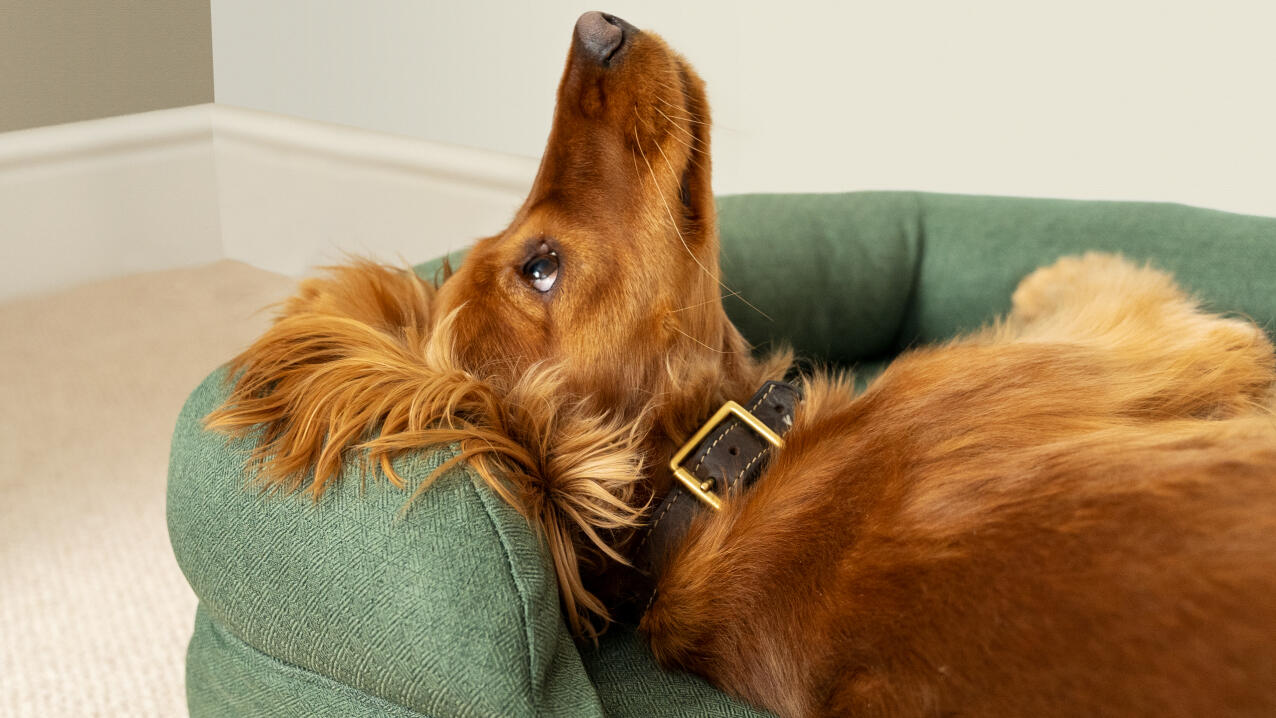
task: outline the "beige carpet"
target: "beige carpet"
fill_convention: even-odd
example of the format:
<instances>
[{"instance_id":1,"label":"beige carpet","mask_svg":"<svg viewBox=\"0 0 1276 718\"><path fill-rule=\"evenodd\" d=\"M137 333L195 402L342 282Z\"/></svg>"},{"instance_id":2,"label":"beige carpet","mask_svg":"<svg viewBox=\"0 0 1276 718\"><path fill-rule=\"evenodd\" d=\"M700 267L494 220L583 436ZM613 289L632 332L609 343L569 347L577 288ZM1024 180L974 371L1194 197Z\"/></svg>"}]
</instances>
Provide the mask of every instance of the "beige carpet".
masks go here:
<instances>
[{"instance_id":1,"label":"beige carpet","mask_svg":"<svg viewBox=\"0 0 1276 718\"><path fill-rule=\"evenodd\" d=\"M165 526L164 491L171 429L186 395L210 371L263 330L269 314L254 311L285 296L292 280L227 260L203 267L133 276L0 305L0 716L184 716L184 649L191 630L195 601L171 554Z\"/></svg>"}]
</instances>

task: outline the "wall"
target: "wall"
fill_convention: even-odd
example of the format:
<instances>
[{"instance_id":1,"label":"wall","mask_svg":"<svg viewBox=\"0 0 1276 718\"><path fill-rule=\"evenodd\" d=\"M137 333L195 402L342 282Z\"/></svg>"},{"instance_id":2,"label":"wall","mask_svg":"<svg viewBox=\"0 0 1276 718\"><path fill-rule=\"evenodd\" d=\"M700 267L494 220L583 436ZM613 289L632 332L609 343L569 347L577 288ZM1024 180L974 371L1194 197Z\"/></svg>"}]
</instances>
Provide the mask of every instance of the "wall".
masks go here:
<instances>
[{"instance_id":1,"label":"wall","mask_svg":"<svg viewBox=\"0 0 1276 718\"><path fill-rule=\"evenodd\" d=\"M209 0L0 0L0 132L208 102L214 98Z\"/></svg>"},{"instance_id":2,"label":"wall","mask_svg":"<svg viewBox=\"0 0 1276 718\"><path fill-rule=\"evenodd\" d=\"M197 90L213 44L219 101L283 112L283 116L205 105L0 133L0 300L92 279L230 257L291 274L341 258L343 250L418 261L499 229L519 202L548 129L554 92L575 16L587 6L573 2L441 4L401 0L211 1L212 40L198 34L199 3L83 2L0 3L0 112L50 111L41 121L65 122L59 98L133 95L120 88L145 88L146 103L177 102L168 85ZM662 33L707 76L715 106L717 187L723 192L912 188L949 191L1175 201L1276 216L1276 94L1270 90L1276 47L1268 38L1276 3L1220 0L1206 10L1173 3L1079 3L1045 9L1012 3L785 4L679 5L672 0L624 2L608 8ZM133 33L141 16L156 23L145 38Z\"/></svg>"},{"instance_id":3,"label":"wall","mask_svg":"<svg viewBox=\"0 0 1276 718\"><path fill-rule=\"evenodd\" d=\"M214 261L223 257L209 104L0 133L0 300L118 275Z\"/></svg>"},{"instance_id":4,"label":"wall","mask_svg":"<svg viewBox=\"0 0 1276 718\"><path fill-rule=\"evenodd\" d=\"M224 256L284 274L300 275L318 266L339 263L352 254L403 265L422 261L470 245L476 238L501 231L525 197L535 172L534 160L454 147L416 139L215 105L212 114L214 154Z\"/></svg>"},{"instance_id":5,"label":"wall","mask_svg":"<svg viewBox=\"0 0 1276 718\"><path fill-rule=\"evenodd\" d=\"M117 275L196 264L227 258L295 276L355 254L401 264L433 258L501 229L524 198L536 168L535 160L291 117L207 104L0 133L0 301Z\"/></svg>"},{"instance_id":6,"label":"wall","mask_svg":"<svg viewBox=\"0 0 1276 718\"><path fill-rule=\"evenodd\" d=\"M1271 89L1276 59L1276 4L1264 0L1201 2L1086 0L1065 3L900 1L687 3L682 0L616 0L603 8L662 34L694 63L708 82L717 120L714 135L719 192L907 188L959 192L1176 201L1276 216L1276 95ZM525 156L539 155L549 126L554 92L576 15L594 5L580 1L429 3L411 1L211 0L217 102Z\"/></svg>"}]
</instances>

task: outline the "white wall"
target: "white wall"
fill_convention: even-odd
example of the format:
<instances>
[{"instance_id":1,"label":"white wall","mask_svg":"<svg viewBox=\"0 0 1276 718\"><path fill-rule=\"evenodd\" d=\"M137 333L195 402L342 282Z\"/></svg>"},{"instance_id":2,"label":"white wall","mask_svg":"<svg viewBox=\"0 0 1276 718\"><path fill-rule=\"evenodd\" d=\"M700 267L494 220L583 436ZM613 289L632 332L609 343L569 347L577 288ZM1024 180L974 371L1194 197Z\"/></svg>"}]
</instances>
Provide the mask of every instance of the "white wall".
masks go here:
<instances>
[{"instance_id":1,"label":"white wall","mask_svg":"<svg viewBox=\"0 0 1276 718\"><path fill-rule=\"evenodd\" d=\"M217 100L282 113L278 116L205 105L0 134L0 300L96 278L230 257L295 275L352 251L415 262L500 229L523 195L549 126L554 92L575 17L587 6L560 0L521 4L443 4L418 1L212 0ZM719 6L624 0L606 8L662 33L694 62L709 82L718 122L715 134L719 192L910 188L962 192L1176 201L1276 216L1276 2L1221 0L1192 7L1166 2L1011 3L763 4L755 0Z\"/></svg>"},{"instance_id":2,"label":"white wall","mask_svg":"<svg viewBox=\"0 0 1276 718\"><path fill-rule=\"evenodd\" d=\"M1276 216L1276 4L1267 0L1117 0L1040 3L1018 1L776 2L769 0L711 3L616 0L605 6L573 1L443 3L412 0L271 0L211 0L216 101L524 156L538 156L548 130L554 92L576 15L587 9L604 9L661 34L684 53L707 79L716 116L715 158L718 192L905 188L960 192L1174 201Z\"/></svg>"},{"instance_id":3,"label":"white wall","mask_svg":"<svg viewBox=\"0 0 1276 718\"><path fill-rule=\"evenodd\" d=\"M342 262L350 253L400 264L420 262L470 245L475 239L502 231L522 202L534 177L536 163L530 159L466 149L405 137L214 105L212 126L224 256L284 274L300 275L318 266Z\"/></svg>"},{"instance_id":4,"label":"white wall","mask_svg":"<svg viewBox=\"0 0 1276 718\"><path fill-rule=\"evenodd\" d=\"M207 104L0 133L0 301L118 275L197 264L227 258L297 276L355 254L403 264L434 258L503 228L526 195L536 168L535 160L262 112Z\"/></svg>"}]
</instances>

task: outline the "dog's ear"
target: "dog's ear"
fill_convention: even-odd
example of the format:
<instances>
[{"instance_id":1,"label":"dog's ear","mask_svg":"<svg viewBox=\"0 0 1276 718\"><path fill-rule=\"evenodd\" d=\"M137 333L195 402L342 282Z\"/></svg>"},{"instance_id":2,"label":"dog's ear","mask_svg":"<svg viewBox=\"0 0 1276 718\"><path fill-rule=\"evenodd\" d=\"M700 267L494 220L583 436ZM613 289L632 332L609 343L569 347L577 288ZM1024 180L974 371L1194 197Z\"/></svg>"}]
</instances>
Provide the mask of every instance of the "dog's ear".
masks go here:
<instances>
[{"instance_id":1,"label":"dog's ear","mask_svg":"<svg viewBox=\"0 0 1276 718\"><path fill-rule=\"evenodd\" d=\"M500 399L484 403L483 410L440 416L436 424L382 435L363 443L370 456L377 457L386 475L394 476L389 458L427 445L459 444L460 451L417 486L408 505L440 475L458 464L468 465L498 494L544 534L554 566L567 619L575 635L594 639L611 619L604 603L586 588L581 569L613 562L628 563L609 542L610 537L637 529L647 508L638 498L646 474L644 444L650 422L643 415L634 420L593 412L567 390L561 370L538 364L500 392ZM477 386L458 386L458 395L483 391ZM438 402L440 411L456 401Z\"/></svg>"},{"instance_id":2,"label":"dog's ear","mask_svg":"<svg viewBox=\"0 0 1276 718\"><path fill-rule=\"evenodd\" d=\"M206 428L237 437L261 432L249 462L261 490L289 492L305 488L316 501L339 476L347 451L360 440L367 427L385 419L385 406L396 397L412 398L408 391L419 374L420 353L429 335L433 287L409 270L381 266L365 260L347 266L328 268L326 275L303 282L297 294L285 302L272 328L230 363L226 380L235 384L224 404L204 419ZM369 361L377 361L384 371L368 372ZM378 404L366 400L372 396L385 399Z\"/></svg>"},{"instance_id":3,"label":"dog's ear","mask_svg":"<svg viewBox=\"0 0 1276 718\"><path fill-rule=\"evenodd\" d=\"M337 481L353 450L360 450L368 473L376 467L389 482L403 488L409 483L393 469L394 458L430 447L459 445L459 452L418 483L406 507L441 474L466 463L499 495L544 532L556 570L568 620L577 635L594 637L609 618L605 606L585 588L580 564L625 560L609 545L607 537L637 526L646 507L636 498L644 475L642 444L649 424L645 416L604 415L589 410L565 387L561 370L540 364L514 378L481 377L463 369L455 353L454 312L430 324L433 287L408 271L358 261L306 282L265 335L233 361L227 379L236 383L226 402L204 420L207 428L236 436L258 436L249 467L262 491L306 491L315 502Z\"/></svg>"}]
</instances>

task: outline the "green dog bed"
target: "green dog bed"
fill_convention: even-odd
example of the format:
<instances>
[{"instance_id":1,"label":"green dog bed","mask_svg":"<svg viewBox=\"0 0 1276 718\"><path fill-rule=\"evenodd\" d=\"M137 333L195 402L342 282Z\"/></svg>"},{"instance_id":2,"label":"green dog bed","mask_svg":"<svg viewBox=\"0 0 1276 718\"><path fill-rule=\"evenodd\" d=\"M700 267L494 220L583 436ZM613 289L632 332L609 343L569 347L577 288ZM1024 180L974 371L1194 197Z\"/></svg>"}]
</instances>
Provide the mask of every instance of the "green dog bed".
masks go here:
<instances>
[{"instance_id":1,"label":"green dog bed","mask_svg":"<svg viewBox=\"0 0 1276 718\"><path fill-rule=\"evenodd\" d=\"M200 420L226 397L224 369L196 387L179 418L171 449L167 518L175 555L200 601L187 659L187 697L192 716L754 716L763 714L692 676L661 671L632 631L610 629L597 646L574 643L559 610L555 580L545 548L533 530L463 467L450 472L403 513L408 494L381 481L360 482L356 468L317 504L301 496L262 498L244 488L243 461L251 446L203 431ZM1163 204L1039 200L902 193L857 193L830 195L755 195L719 199L725 280L773 319L768 319L733 299L726 300L732 320L757 347L787 342L802 356L872 374L899 351L976 328L1009 308L1010 294L1022 276L1062 255L1089 250L1113 251L1170 270L1213 309L1241 313L1268 327L1276 317L1276 220ZM418 481L449 456L443 451L426 451L401 460L399 472ZM434 262L417 269L432 276Z\"/></svg>"}]
</instances>

